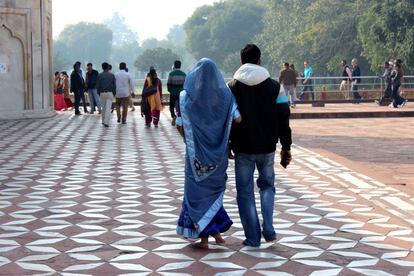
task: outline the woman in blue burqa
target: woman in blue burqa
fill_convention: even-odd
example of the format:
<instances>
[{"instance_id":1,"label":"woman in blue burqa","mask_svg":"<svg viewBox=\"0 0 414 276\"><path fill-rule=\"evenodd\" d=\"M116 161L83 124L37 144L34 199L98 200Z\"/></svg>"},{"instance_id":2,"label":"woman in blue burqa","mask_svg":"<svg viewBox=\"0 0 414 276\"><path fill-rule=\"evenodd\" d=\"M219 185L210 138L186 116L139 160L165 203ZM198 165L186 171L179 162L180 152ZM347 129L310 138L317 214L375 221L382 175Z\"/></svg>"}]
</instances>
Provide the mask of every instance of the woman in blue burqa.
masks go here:
<instances>
[{"instance_id":1,"label":"woman in blue burqa","mask_svg":"<svg viewBox=\"0 0 414 276\"><path fill-rule=\"evenodd\" d=\"M228 141L232 122L241 123L241 117L234 98L230 90L227 86L221 74L212 60L204 58L198 62L186 77L184 88L180 95L179 110L177 121L177 127L184 139L186 146L184 196L182 208L177 227L177 233L187 238L202 240L196 245L208 250L208 239L210 235L215 238L216 243L225 243L221 234L228 230L232 223L223 206L223 198L226 187L228 160Z\"/></svg>"}]
</instances>

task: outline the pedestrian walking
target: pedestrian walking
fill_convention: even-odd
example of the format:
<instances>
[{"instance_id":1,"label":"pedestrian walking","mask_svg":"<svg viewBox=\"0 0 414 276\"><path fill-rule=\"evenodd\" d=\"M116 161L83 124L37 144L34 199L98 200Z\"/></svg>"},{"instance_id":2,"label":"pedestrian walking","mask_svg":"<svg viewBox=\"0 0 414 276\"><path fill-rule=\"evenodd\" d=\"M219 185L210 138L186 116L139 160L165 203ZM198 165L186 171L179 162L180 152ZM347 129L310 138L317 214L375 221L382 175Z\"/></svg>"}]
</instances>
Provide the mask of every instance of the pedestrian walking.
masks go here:
<instances>
[{"instance_id":1,"label":"pedestrian walking","mask_svg":"<svg viewBox=\"0 0 414 276\"><path fill-rule=\"evenodd\" d=\"M96 85L97 79L99 72L93 69L93 64L88 62L87 67L87 71L85 75L85 89L88 93L90 109L90 114L94 114L95 108L99 109L98 110L98 113L101 114L101 106L99 96L97 92Z\"/></svg>"},{"instance_id":2,"label":"pedestrian walking","mask_svg":"<svg viewBox=\"0 0 414 276\"><path fill-rule=\"evenodd\" d=\"M85 82L80 68L81 64L80 62L76 62L73 66L73 70L70 77L70 90L73 94L74 92L75 104L75 115L81 115L81 114L79 109L80 105L81 100L83 104L83 109L85 114L88 113L87 107L86 104L84 92L85 88Z\"/></svg>"},{"instance_id":3,"label":"pedestrian walking","mask_svg":"<svg viewBox=\"0 0 414 276\"><path fill-rule=\"evenodd\" d=\"M347 62L344 58L341 62L342 72L342 76L343 78L340 85L340 91L344 96L345 100L349 98L348 92L348 88L349 82L352 82L352 72L348 65L347 66Z\"/></svg>"},{"instance_id":4,"label":"pedestrian walking","mask_svg":"<svg viewBox=\"0 0 414 276\"><path fill-rule=\"evenodd\" d=\"M121 62L119 66L120 72L115 73L116 83L116 100L117 122L119 123L126 124L127 114L130 101L130 96L134 89L133 87L133 83L132 79L130 75L126 70L126 63ZM120 112L122 108L122 113Z\"/></svg>"},{"instance_id":5,"label":"pedestrian walking","mask_svg":"<svg viewBox=\"0 0 414 276\"><path fill-rule=\"evenodd\" d=\"M113 99L116 93L116 83L115 76L109 72L109 64L105 62L102 65L103 72L98 75L96 88L98 93L100 97L100 101L102 105L102 123L105 127L109 127L110 120L111 116L111 107Z\"/></svg>"},{"instance_id":6,"label":"pedestrian walking","mask_svg":"<svg viewBox=\"0 0 414 276\"><path fill-rule=\"evenodd\" d=\"M57 111L66 110L67 108L64 97L63 90L63 81L60 73L58 72L55 73L54 88L54 109Z\"/></svg>"},{"instance_id":7,"label":"pedestrian walking","mask_svg":"<svg viewBox=\"0 0 414 276\"><path fill-rule=\"evenodd\" d=\"M159 123L160 117L160 113L163 107L161 102L162 96L162 82L158 77L155 68L151 68L149 72L145 81L142 93L142 100L141 111L145 118L145 123L146 127L150 127L152 122L157 129Z\"/></svg>"},{"instance_id":8,"label":"pedestrian walking","mask_svg":"<svg viewBox=\"0 0 414 276\"><path fill-rule=\"evenodd\" d=\"M70 97L70 92L69 77L66 71L64 71L61 73L62 79L62 90L64 95L64 99L66 107L66 109L64 110L73 109L74 106L72 101Z\"/></svg>"},{"instance_id":9,"label":"pedestrian walking","mask_svg":"<svg viewBox=\"0 0 414 276\"><path fill-rule=\"evenodd\" d=\"M382 105L383 101L387 99L392 99L392 83L391 79L392 67L391 67L389 62L387 60L384 64L384 71L382 75L381 74L381 79L383 79L385 86L384 93L382 97L378 100L375 100L375 103L379 104L377 105Z\"/></svg>"},{"instance_id":10,"label":"pedestrian walking","mask_svg":"<svg viewBox=\"0 0 414 276\"><path fill-rule=\"evenodd\" d=\"M311 93L312 99L313 102L315 99L315 94L314 90L312 77L313 75L313 69L311 66L310 62L307 60L305 60L304 63L304 71L303 75L304 79L302 80L303 88L301 93L299 97L300 100L303 100L304 96L307 91Z\"/></svg>"},{"instance_id":11,"label":"pedestrian walking","mask_svg":"<svg viewBox=\"0 0 414 276\"><path fill-rule=\"evenodd\" d=\"M169 73L167 84L167 89L170 94L169 105L170 112L172 120L172 125L174 126L176 121L176 117L175 110L177 109L178 105L180 92L183 90L183 86L185 81L186 75L182 70L181 72L181 61L177 60L174 63L172 72Z\"/></svg>"},{"instance_id":12,"label":"pedestrian walking","mask_svg":"<svg viewBox=\"0 0 414 276\"><path fill-rule=\"evenodd\" d=\"M296 97L294 88L297 81L296 78L296 73L290 68L289 63L284 63L284 69L280 71L279 76L279 81L282 86L281 89L283 89L285 94L290 96L290 105L291 107L295 107L295 103ZM288 99L285 100L288 101Z\"/></svg>"},{"instance_id":13,"label":"pedestrian walking","mask_svg":"<svg viewBox=\"0 0 414 276\"><path fill-rule=\"evenodd\" d=\"M228 164L228 141L233 120L240 123L241 119L233 96L213 61L204 58L200 60L190 72L185 82L184 89L180 96L180 112L177 121L177 127L183 136L186 145L184 195L181 213L177 225L177 233L187 238L202 239L198 246L204 249L208 249L208 239L211 235L218 244L225 242L221 235L233 224L223 206L223 201L227 177L226 172Z\"/></svg>"},{"instance_id":14,"label":"pedestrian walking","mask_svg":"<svg viewBox=\"0 0 414 276\"><path fill-rule=\"evenodd\" d=\"M241 59L242 65L236 72L229 86L236 99L240 113L243 119L241 124L234 124L230 138L231 147L235 154L235 169L237 196L237 201L239 213L246 238L242 244L257 247L261 244L262 233L266 241L274 241L276 237L273 221L273 216L275 197L275 179L274 164L276 145L279 139L282 145L281 153L283 166L287 166L290 161L291 132L289 124L290 109L286 102L277 103L280 87L279 83L271 78L269 72L261 65L261 51L255 44L248 44L241 51ZM258 171L257 185L260 191L261 210L263 221L261 230L256 208L253 178L256 167Z\"/></svg>"},{"instance_id":15,"label":"pedestrian walking","mask_svg":"<svg viewBox=\"0 0 414 276\"><path fill-rule=\"evenodd\" d=\"M358 91L359 85L361 82L361 77L360 79L361 74L360 69L358 65L358 60L355 58L353 58L351 62L353 68L352 69L352 81L351 90L353 94L353 99L356 101L353 103L359 104L359 102L362 98Z\"/></svg>"},{"instance_id":16,"label":"pedestrian walking","mask_svg":"<svg viewBox=\"0 0 414 276\"><path fill-rule=\"evenodd\" d=\"M405 106L407 100L403 98L400 94L400 90L403 80L403 72L402 65L401 61L397 60L394 64L394 66L393 70L391 74L392 90L392 97L393 101L390 105L390 107L396 108Z\"/></svg>"}]
</instances>

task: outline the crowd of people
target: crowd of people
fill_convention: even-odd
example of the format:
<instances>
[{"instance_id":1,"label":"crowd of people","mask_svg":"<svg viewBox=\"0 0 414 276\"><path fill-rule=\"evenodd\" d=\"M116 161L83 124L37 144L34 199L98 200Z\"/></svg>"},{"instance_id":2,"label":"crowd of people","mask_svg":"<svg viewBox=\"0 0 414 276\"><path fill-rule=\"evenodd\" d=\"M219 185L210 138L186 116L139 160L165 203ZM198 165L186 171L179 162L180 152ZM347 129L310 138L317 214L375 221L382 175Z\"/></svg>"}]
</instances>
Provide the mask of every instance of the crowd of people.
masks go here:
<instances>
[{"instance_id":1,"label":"crowd of people","mask_svg":"<svg viewBox=\"0 0 414 276\"><path fill-rule=\"evenodd\" d=\"M408 101L401 96L401 85L403 81L403 75L402 62L399 58L391 62L385 62L384 67L385 71L381 77L385 83L385 89L381 98L375 101L379 106L386 100L390 101L389 107L394 108L403 107ZM351 91L352 95L353 103L357 104L363 99L359 92L359 87L361 83L361 71L356 58L353 58L351 62L351 68L345 59L341 61L341 74L342 78L339 89L347 100L348 98L348 92ZM299 79L299 74L295 69L293 64L284 63L282 69L279 74L279 80L289 99L290 105L293 109L296 105L296 89ZM312 77L314 72L309 60L304 60L304 70L300 77L302 88L299 98L299 100L303 100L306 93L310 93L313 102L316 98L316 94Z\"/></svg>"},{"instance_id":2,"label":"crowd of people","mask_svg":"<svg viewBox=\"0 0 414 276\"><path fill-rule=\"evenodd\" d=\"M290 115L290 107L295 107L297 82L301 79L303 87L298 100L303 100L305 93L310 92L314 101L315 96L312 78L313 70L309 61L304 61L304 72L300 79L293 64L285 63L279 75L279 82L272 79L267 69L261 65L261 51L255 44L248 44L240 52L242 66L234 73L233 79L227 84L213 60L206 58L199 60L187 75L181 69L181 61L175 61L167 82L167 88L170 95L170 104L171 124L177 128L186 146L185 165L184 195L181 210L177 224L177 234L189 239L200 239L197 245L205 250L209 248L208 240L211 235L217 244L225 242L221 234L227 231L233 223L224 208L223 201L227 178L228 159L234 159L238 209L245 236L244 246L260 247L262 237L268 242L276 240L276 234L273 224L273 214L275 198L275 179L274 162L277 142L281 144L280 163L285 169L290 163L292 158L290 150L292 139L289 123ZM101 73L93 69L92 63L87 64L87 71L84 78L79 62L75 62L70 80L66 72L55 74L55 109L64 109L73 108L76 115L80 115L80 102L82 102L84 112L88 113L84 92L88 93L91 113L98 111L102 116L102 124L109 128L114 98L118 124L126 124L128 111L134 92L134 85L125 62L120 63L118 72L112 73L110 64L103 62ZM162 82L158 77L155 67L150 67L142 90L141 113L147 127L158 127L162 108ZM389 62L385 63L385 71L383 77L387 84L384 96L377 102L381 103L387 97L392 98L392 107L401 107L407 102L398 94L403 77L401 61L396 60L392 70ZM340 85L340 91L346 91L349 83L355 100L361 99L358 89L361 75L357 59L352 59L352 69L348 66L346 60L342 60L343 79ZM255 202L254 175L256 168L258 172L256 183L260 193L262 224L260 224ZM74 93L75 103L70 102L69 91Z\"/></svg>"},{"instance_id":3,"label":"crowd of people","mask_svg":"<svg viewBox=\"0 0 414 276\"><path fill-rule=\"evenodd\" d=\"M281 165L286 168L291 160L290 148L292 141L289 123L290 111L287 95L278 82L272 79L268 71L261 64L261 51L255 44L248 44L241 51L242 66L235 72L233 80L227 84L213 60L202 58L187 75L181 69L181 62L176 60L168 77L167 86L170 96L171 123L182 136L186 147L185 166L184 195L181 211L177 224L177 233L187 238L202 239L197 245L205 249L209 248L208 239L211 235L218 244L226 242L221 235L231 227L232 222L223 205L223 201L227 178L228 158L235 159L235 167L237 194L240 218L245 232L246 238L243 244L256 247L261 245L261 237L270 242L276 240L276 234L273 224L273 215L275 196L275 177L274 166L276 143L281 142ZM70 79L65 72L56 74L55 85L56 108L66 110L70 103L69 90L74 94L75 102L73 109L76 115L80 115L80 105L82 101L84 113L89 113L84 99L87 91L90 103L90 114L96 110L101 114L103 126L109 127L111 116L111 107L114 97L118 122L125 125L130 98L134 93L133 83L125 63L120 63L118 72L112 74L110 65L104 61L101 74L93 69L92 64L88 64L85 76L82 74L80 62L75 62ZM151 67L148 73L142 90L141 113L145 120L145 127L158 126L162 108L162 83L158 76L155 68ZM254 177L255 167L258 172L257 185L260 191L261 207L263 222L261 227L255 204Z\"/></svg>"}]
</instances>

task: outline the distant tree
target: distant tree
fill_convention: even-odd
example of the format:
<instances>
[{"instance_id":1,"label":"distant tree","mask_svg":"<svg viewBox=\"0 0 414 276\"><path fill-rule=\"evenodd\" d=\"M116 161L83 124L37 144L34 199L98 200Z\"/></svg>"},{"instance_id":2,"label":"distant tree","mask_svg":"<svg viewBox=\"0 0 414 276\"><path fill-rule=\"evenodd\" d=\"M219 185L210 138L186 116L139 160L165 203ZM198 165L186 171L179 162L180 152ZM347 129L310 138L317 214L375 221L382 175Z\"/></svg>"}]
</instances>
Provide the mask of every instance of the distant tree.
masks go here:
<instances>
[{"instance_id":1,"label":"distant tree","mask_svg":"<svg viewBox=\"0 0 414 276\"><path fill-rule=\"evenodd\" d=\"M113 15L110 19L104 20L104 24L110 29L112 30L113 34L113 38L112 42L114 46L130 45L133 43L138 43L138 34L134 31L129 28L125 21L125 17L122 16L117 12L113 14Z\"/></svg>"},{"instance_id":2,"label":"distant tree","mask_svg":"<svg viewBox=\"0 0 414 276\"><path fill-rule=\"evenodd\" d=\"M149 49L153 49L159 47L160 41L155 38L149 38L145 39L142 43L142 45L141 45L144 50Z\"/></svg>"},{"instance_id":3,"label":"distant tree","mask_svg":"<svg viewBox=\"0 0 414 276\"><path fill-rule=\"evenodd\" d=\"M345 59L358 58L362 70L366 70L368 66L362 66L367 62L362 56L362 47L357 35L357 27L358 19L363 13L371 0L354 0L350 1L334 0L316 0L305 9L303 27L297 38L301 51L312 61L314 66L323 72L338 72L340 67L340 60Z\"/></svg>"},{"instance_id":4,"label":"distant tree","mask_svg":"<svg viewBox=\"0 0 414 276\"><path fill-rule=\"evenodd\" d=\"M382 1L372 1L368 9L366 9L360 19L358 27L358 36L361 41L363 49L363 54L369 61L371 65L371 70L378 71L378 66L382 66L385 60L396 58L402 59L404 63L404 72L414 72L414 13L414 2L410 0L398 1L384 0Z\"/></svg>"},{"instance_id":5,"label":"distant tree","mask_svg":"<svg viewBox=\"0 0 414 276\"><path fill-rule=\"evenodd\" d=\"M181 59L177 54L173 53L171 49L159 48L153 49L147 49L136 59L135 64L136 68L140 71L144 71L145 72L149 70L150 66L154 66L158 71L160 77L163 77L166 72L170 71L174 60Z\"/></svg>"},{"instance_id":6,"label":"distant tree","mask_svg":"<svg viewBox=\"0 0 414 276\"><path fill-rule=\"evenodd\" d=\"M283 0L274 0L266 2L266 5L264 17L264 25L263 29L257 37L258 44L261 46L263 53L266 57L262 61L268 64L270 72L274 75L278 74L281 65L285 62L294 63L298 65L303 62L304 58L309 58L308 48L298 44L298 34L302 32L305 25L304 18L307 13L307 9L313 0L291 0L287 1Z\"/></svg>"},{"instance_id":7,"label":"distant tree","mask_svg":"<svg viewBox=\"0 0 414 276\"><path fill-rule=\"evenodd\" d=\"M241 63L240 55L240 51L237 51L233 53L228 55L226 59L222 62L222 68L224 72L228 72L229 73L234 72L240 67Z\"/></svg>"},{"instance_id":8,"label":"distant tree","mask_svg":"<svg viewBox=\"0 0 414 276\"><path fill-rule=\"evenodd\" d=\"M167 33L167 38L168 40L173 46L178 47L183 47L185 46L185 42L186 36L184 29L182 25L173 25L170 29L168 35Z\"/></svg>"},{"instance_id":9,"label":"distant tree","mask_svg":"<svg viewBox=\"0 0 414 276\"><path fill-rule=\"evenodd\" d=\"M67 70L71 68L74 62L67 57L68 50L66 46L62 41L58 40L54 40L53 43L53 72Z\"/></svg>"},{"instance_id":10,"label":"distant tree","mask_svg":"<svg viewBox=\"0 0 414 276\"><path fill-rule=\"evenodd\" d=\"M189 19L185 22L184 27L187 36L186 43L189 50L193 55L197 59L204 57L212 58L220 67L223 67L223 63L226 58L242 48L246 44L254 41L255 36L263 30L262 18L264 11L263 5L261 1L255 1L229 0L215 3L213 6L203 6L197 9Z\"/></svg>"},{"instance_id":11,"label":"distant tree","mask_svg":"<svg viewBox=\"0 0 414 276\"><path fill-rule=\"evenodd\" d=\"M60 43L64 45L63 49L68 49L64 54L65 58L73 64L76 61L81 61L85 66L87 62L97 63L96 64L109 60L111 54L112 40L112 31L103 24L80 22L81 23L66 26L60 34L56 43Z\"/></svg>"},{"instance_id":12,"label":"distant tree","mask_svg":"<svg viewBox=\"0 0 414 276\"><path fill-rule=\"evenodd\" d=\"M134 74L133 65L137 57L142 53L142 49L139 44L138 39L138 35L135 31L131 30L129 26L125 23L125 18L118 13L114 13L110 19L104 20L104 24L110 29L112 30L113 34L111 56L109 60L111 64L118 64L121 62L125 62L130 66L130 70L131 74Z\"/></svg>"}]
</instances>

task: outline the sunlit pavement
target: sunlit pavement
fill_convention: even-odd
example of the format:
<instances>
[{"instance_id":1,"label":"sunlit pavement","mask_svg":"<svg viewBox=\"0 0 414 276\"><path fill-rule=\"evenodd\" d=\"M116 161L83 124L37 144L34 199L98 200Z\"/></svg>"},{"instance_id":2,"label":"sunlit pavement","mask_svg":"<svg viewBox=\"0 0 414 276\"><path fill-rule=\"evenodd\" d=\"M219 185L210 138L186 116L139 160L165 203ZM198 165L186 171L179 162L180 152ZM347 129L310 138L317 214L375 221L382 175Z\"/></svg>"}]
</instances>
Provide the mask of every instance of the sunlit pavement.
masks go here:
<instances>
[{"instance_id":1,"label":"sunlit pavement","mask_svg":"<svg viewBox=\"0 0 414 276\"><path fill-rule=\"evenodd\" d=\"M408 193L325 156L298 145L293 146L294 163L285 170L277 164L277 198L275 208L275 225L278 235L277 243L265 243L259 248L244 247L241 243L244 237L240 222L235 196L233 162L229 167L229 180L224 205L235 224L225 235L225 246L211 244L209 251L199 249L175 234L175 226L180 210L183 188L184 143L172 126L165 110L159 128L145 128L143 120L138 112L129 113L128 125L117 125L114 115L109 129L102 126L98 115L73 116L69 111L47 120L0 121L0 275L148 275L174 275L178 274L209 275L215 274L234 275L414 275L414 234L412 230L414 222L414 198ZM362 150L355 144L355 151Z\"/></svg>"}]
</instances>

